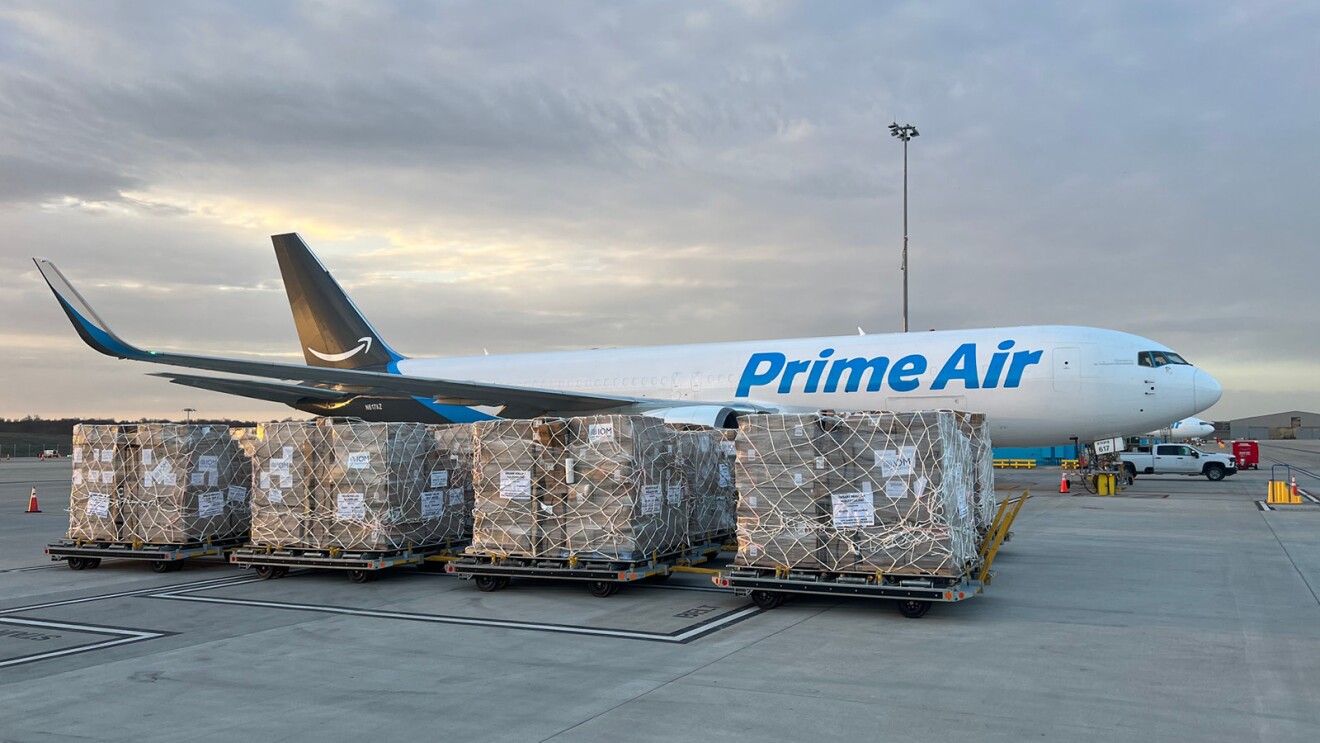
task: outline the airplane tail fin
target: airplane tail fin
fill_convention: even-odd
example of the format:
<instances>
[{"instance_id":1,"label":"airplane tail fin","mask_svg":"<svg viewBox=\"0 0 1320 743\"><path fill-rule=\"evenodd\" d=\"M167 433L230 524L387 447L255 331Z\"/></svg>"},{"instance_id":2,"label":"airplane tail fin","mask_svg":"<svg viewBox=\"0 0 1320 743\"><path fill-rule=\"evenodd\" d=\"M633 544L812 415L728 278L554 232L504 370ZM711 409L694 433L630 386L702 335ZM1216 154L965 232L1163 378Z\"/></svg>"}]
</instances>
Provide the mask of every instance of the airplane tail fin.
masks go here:
<instances>
[{"instance_id":1,"label":"airplane tail fin","mask_svg":"<svg viewBox=\"0 0 1320 743\"><path fill-rule=\"evenodd\" d=\"M347 369L388 368L389 363L404 359L387 345L335 280L296 233L271 236L307 364L313 366Z\"/></svg>"}]
</instances>

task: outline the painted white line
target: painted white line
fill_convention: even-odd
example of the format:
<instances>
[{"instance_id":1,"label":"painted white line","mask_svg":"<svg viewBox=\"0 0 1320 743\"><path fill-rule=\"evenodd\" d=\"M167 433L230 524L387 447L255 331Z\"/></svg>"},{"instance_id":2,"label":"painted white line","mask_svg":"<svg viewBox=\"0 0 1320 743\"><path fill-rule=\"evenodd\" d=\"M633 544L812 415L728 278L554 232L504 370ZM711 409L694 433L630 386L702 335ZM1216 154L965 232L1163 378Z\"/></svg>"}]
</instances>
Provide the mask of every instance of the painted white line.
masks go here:
<instances>
[{"instance_id":1,"label":"painted white line","mask_svg":"<svg viewBox=\"0 0 1320 743\"><path fill-rule=\"evenodd\" d=\"M219 587L220 585L249 583L259 580L255 578L245 578L240 576L199 581L164 587L159 586L107 594L102 594L86 597L22 606L0 610L0 616L30 611L110 599L142 595L158 592L162 590L178 590L185 587L201 588L208 587Z\"/></svg>"},{"instance_id":2,"label":"painted white line","mask_svg":"<svg viewBox=\"0 0 1320 743\"><path fill-rule=\"evenodd\" d=\"M1299 488L1298 490L1299 494L1316 504L1320 504L1320 499L1314 496L1306 490Z\"/></svg>"},{"instance_id":3,"label":"painted white line","mask_svg":"<svg viewBox=\"0 0 1320 743\"><path fill-rule=\"evenodd\" d=\"M1256 506L1257 504L1259 510L1264 511L1273 511L1274 509L1264 501L1256 501Z\"/></svg>"},{"instance_id":4,"label":"painted white line","mask_svg":"<svg viewBox=\"0 0 1320 743\"><path fill-rule=\"evenodd\" d=\"M185 601L324 613L351 616L391 619L453 625L493 627L508 629L537 631L676 643L681 643L761 611L755 607L745 607L719 619L687 629L677 634L670 634L517 621L423 614L255 600L187 595L193 588L180 591L166 591L153 594L148 597Z\"/></svg>"},{"instance_id":5,"label":"painted white line","mask_svg":"<svg viewBox=\"0 0 1320 743\"><path fill-rule=\"evenodd\" d=\"M24 664L47 659L83 653L100 649L164 637L166 633L116 628L61 622L13 617L0 618L0 624L8 624L112 636L113 639L91 644L85 644L57 650L0 661L0 668Z\"/></svg>"}]
</instances>

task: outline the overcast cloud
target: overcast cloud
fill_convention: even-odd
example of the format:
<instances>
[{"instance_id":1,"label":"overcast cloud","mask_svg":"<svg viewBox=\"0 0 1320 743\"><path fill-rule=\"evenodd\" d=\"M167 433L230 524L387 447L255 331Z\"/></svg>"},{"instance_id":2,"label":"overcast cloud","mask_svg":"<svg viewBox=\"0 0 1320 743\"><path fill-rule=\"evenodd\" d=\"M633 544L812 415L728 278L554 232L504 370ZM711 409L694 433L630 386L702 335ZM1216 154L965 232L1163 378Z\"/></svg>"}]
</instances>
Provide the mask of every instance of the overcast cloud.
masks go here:
<instances>
[{"instance_id":1,"label":"overcast cloud","mask_svg":"<svg viewBox=\"0 0 1320 743\"><path fill-rule=\"evenodd\" d=\"M42 2L0 5L0 339L10 350L0 372L0 414L170 416L189 406L206 415L283 417L289 409L180 387L143 375L158 369L102 357L81 346L29 259L51 257L114 327L131 340L153 348L301 360L268 235L300 231L393 346L410 355L452 355L834 334L899 329L902 149L885 128L893 119L920 127L910 152L912 326L921 329L1048 323L1088 324L1134 332L1167 343L1225 383L1224 400L1204 417L1225 418L1297 408L1320 411L1319 209L1319 10L1311 3L726 2L666 3Z\"/></svg>"}]
</instances>

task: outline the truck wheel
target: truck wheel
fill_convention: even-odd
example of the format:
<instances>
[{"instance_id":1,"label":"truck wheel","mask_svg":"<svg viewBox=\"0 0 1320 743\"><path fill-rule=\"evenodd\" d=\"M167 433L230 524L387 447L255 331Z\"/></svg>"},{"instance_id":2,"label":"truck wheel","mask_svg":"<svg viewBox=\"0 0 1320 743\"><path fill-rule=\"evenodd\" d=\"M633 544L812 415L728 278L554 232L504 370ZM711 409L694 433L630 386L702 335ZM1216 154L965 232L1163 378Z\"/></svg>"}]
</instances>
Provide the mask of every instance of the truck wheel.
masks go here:
<instances>
[{"instance_id":1,"label":"truck wheel","mask_svg":"<svg viewBox=\"0 0 1320 743\"><path fill-rule=\"evenodd\" d=\"M367 583L372 578L372 572L365 570L355 569L348 571L348 576L350 581L357 584Z\"/></svg>"},{"instance_id":2,"label":"truck wheel","mask_svg":"<svg viewBox=\"0 0 1320 743\"><path fill-rule=\"evenodd\" d=\"M915 600L908 599L898 601L898 607L900 612L904 617L911 618L919 618L925 615L930 608L931 601Z\"/></svg>"},{"instance_id":3,"label":"truck wheel","mask_svg":"<svg viewBox=\"0 0 1320 743\"><path fill-rule=\"evenodd\" d=\"M1219 481L1223 479L1225 475L1224 468L1220 465L1208 465L1205 470L1205 476L1211 481Z\"/></svg>"},{"instance_id":4,"label":"truck wheel","mask_svg":"<svg viewBox=\"0 0 1320 743\"><path fill-rule=\"evenodd\" d=\"M164 573L172 571L172 567L169 561L161 560L152 560L150 563L150 569L156 573Z\"/></svg>"},{"instance_id":5,"label":"truck wheel","mask_svg":"<svg viewBox=\"0 0 1320 743\"><path fill-rule=\"evenodd\" d=\"M69 557L66 561L69 568L73 570L80 571L87 567L87 563L86 558L78 557Z\"/></svg>"},{"instance_id":6,"label":"truck wheel","mask_svg":"<svg viewBox=\"0 0 1320 743\"><path fill-rule=\"evenodd\" d=\"M753 590L750 596L754 604L760 609L767 610L776 608L784 603L787 597L782 593L760 590Z\"/></svg>"},{"instance_id":7,"label":"truck wheel","mask_svg":"<svg viewBox=\"0 0 1320 743\"><path fill-rule=\"evenodd\" d=\"M259 579L266 580L276 577L275 573L276 568L272 566L262 565L258 565L254 567L254 572Z\"/></svg>"},{"instance_id":8,"label":"truck wheel","mask_svg":"<svg viewBox=\"0 0 1320 743\"><path fill-rule=\"evenodd\" d=\"M501 580L501 576L483 575L479 575L474 578L475 585L481 592L493 592L502 589L504 585Z\"/></svg>"},{"instance_id":9,"label":"truck wheel","mask_svg":"<svg viewBox=\"0 0 1320 743\"><path fill-rule=\"evenodd\" d=\"M590 581L588 584L589 591L594 596L603 598L613 595L619 591L621 587L620 583L609 581Z\"/></svg>"}]
</instances>

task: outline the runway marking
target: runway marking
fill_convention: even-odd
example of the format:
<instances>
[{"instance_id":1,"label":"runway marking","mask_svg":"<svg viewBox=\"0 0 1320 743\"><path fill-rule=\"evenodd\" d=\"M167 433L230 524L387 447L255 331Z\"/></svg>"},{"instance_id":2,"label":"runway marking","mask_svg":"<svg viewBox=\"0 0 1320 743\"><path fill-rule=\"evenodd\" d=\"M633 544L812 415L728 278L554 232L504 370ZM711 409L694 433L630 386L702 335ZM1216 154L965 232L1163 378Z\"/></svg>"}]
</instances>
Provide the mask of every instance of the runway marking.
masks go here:
<instances>
[{"instance_id":1,"label":"runway marking","mask_svg":"<svg viewBox=\"0 0 1320 743\"><path fill-rule=\"evenodd\" d=\"M1272 507L1264 501L1255 501L1256 505L1257 505L1259 510L1264 511L1275 511Z\"/></svg>"},{"instance_id":2,"label":"runway marking","mask_svg":"<svg viewBox=\"0 0 1320 743\"><path fill-rule=\"evenodd\" d=\"M98 642L0 660L0 668L10 667L55 658L75 655L121 645L125 645L168 636L176 633L44 620L16 617L2 617L0 623L22 627L90 634L107 635L113 639Z\"/></svg>"},{"instance_id":3,"label":"runway marking","mask_svg":"<svg viewBox=\"0 0 1320 743\"><path fill-rule=\"evenodd\" d=\"M754 606L746 606L669 633L651 632L538 622L478 618L450 615L378 610L326 605L316 605L265 600L191 595L198 592L219 586L195 586L158 591L145 596L149 598L240 606L428 623L501 628L506 629L582 635L678 644L684 644L742 621L764 611Z\"/></svg>"},{"instance_id":4,"label":"runway marking","mask_svg":"<svg viewBox=\"0 0 1320 743\"><path fill-rule=\"evenodd\" d=\"M147 588L91 596L29 605L4 609L0 609L0 616L36 610L117 598L143 595L161 591L161 585ZM194 587L199 590L208 587L220 587L220 585L250 583L260 579L239 576L233 576L226 578L220 578L197 581L165 587L167 589L187 587Z\"/></svg>"}]
</instances>

